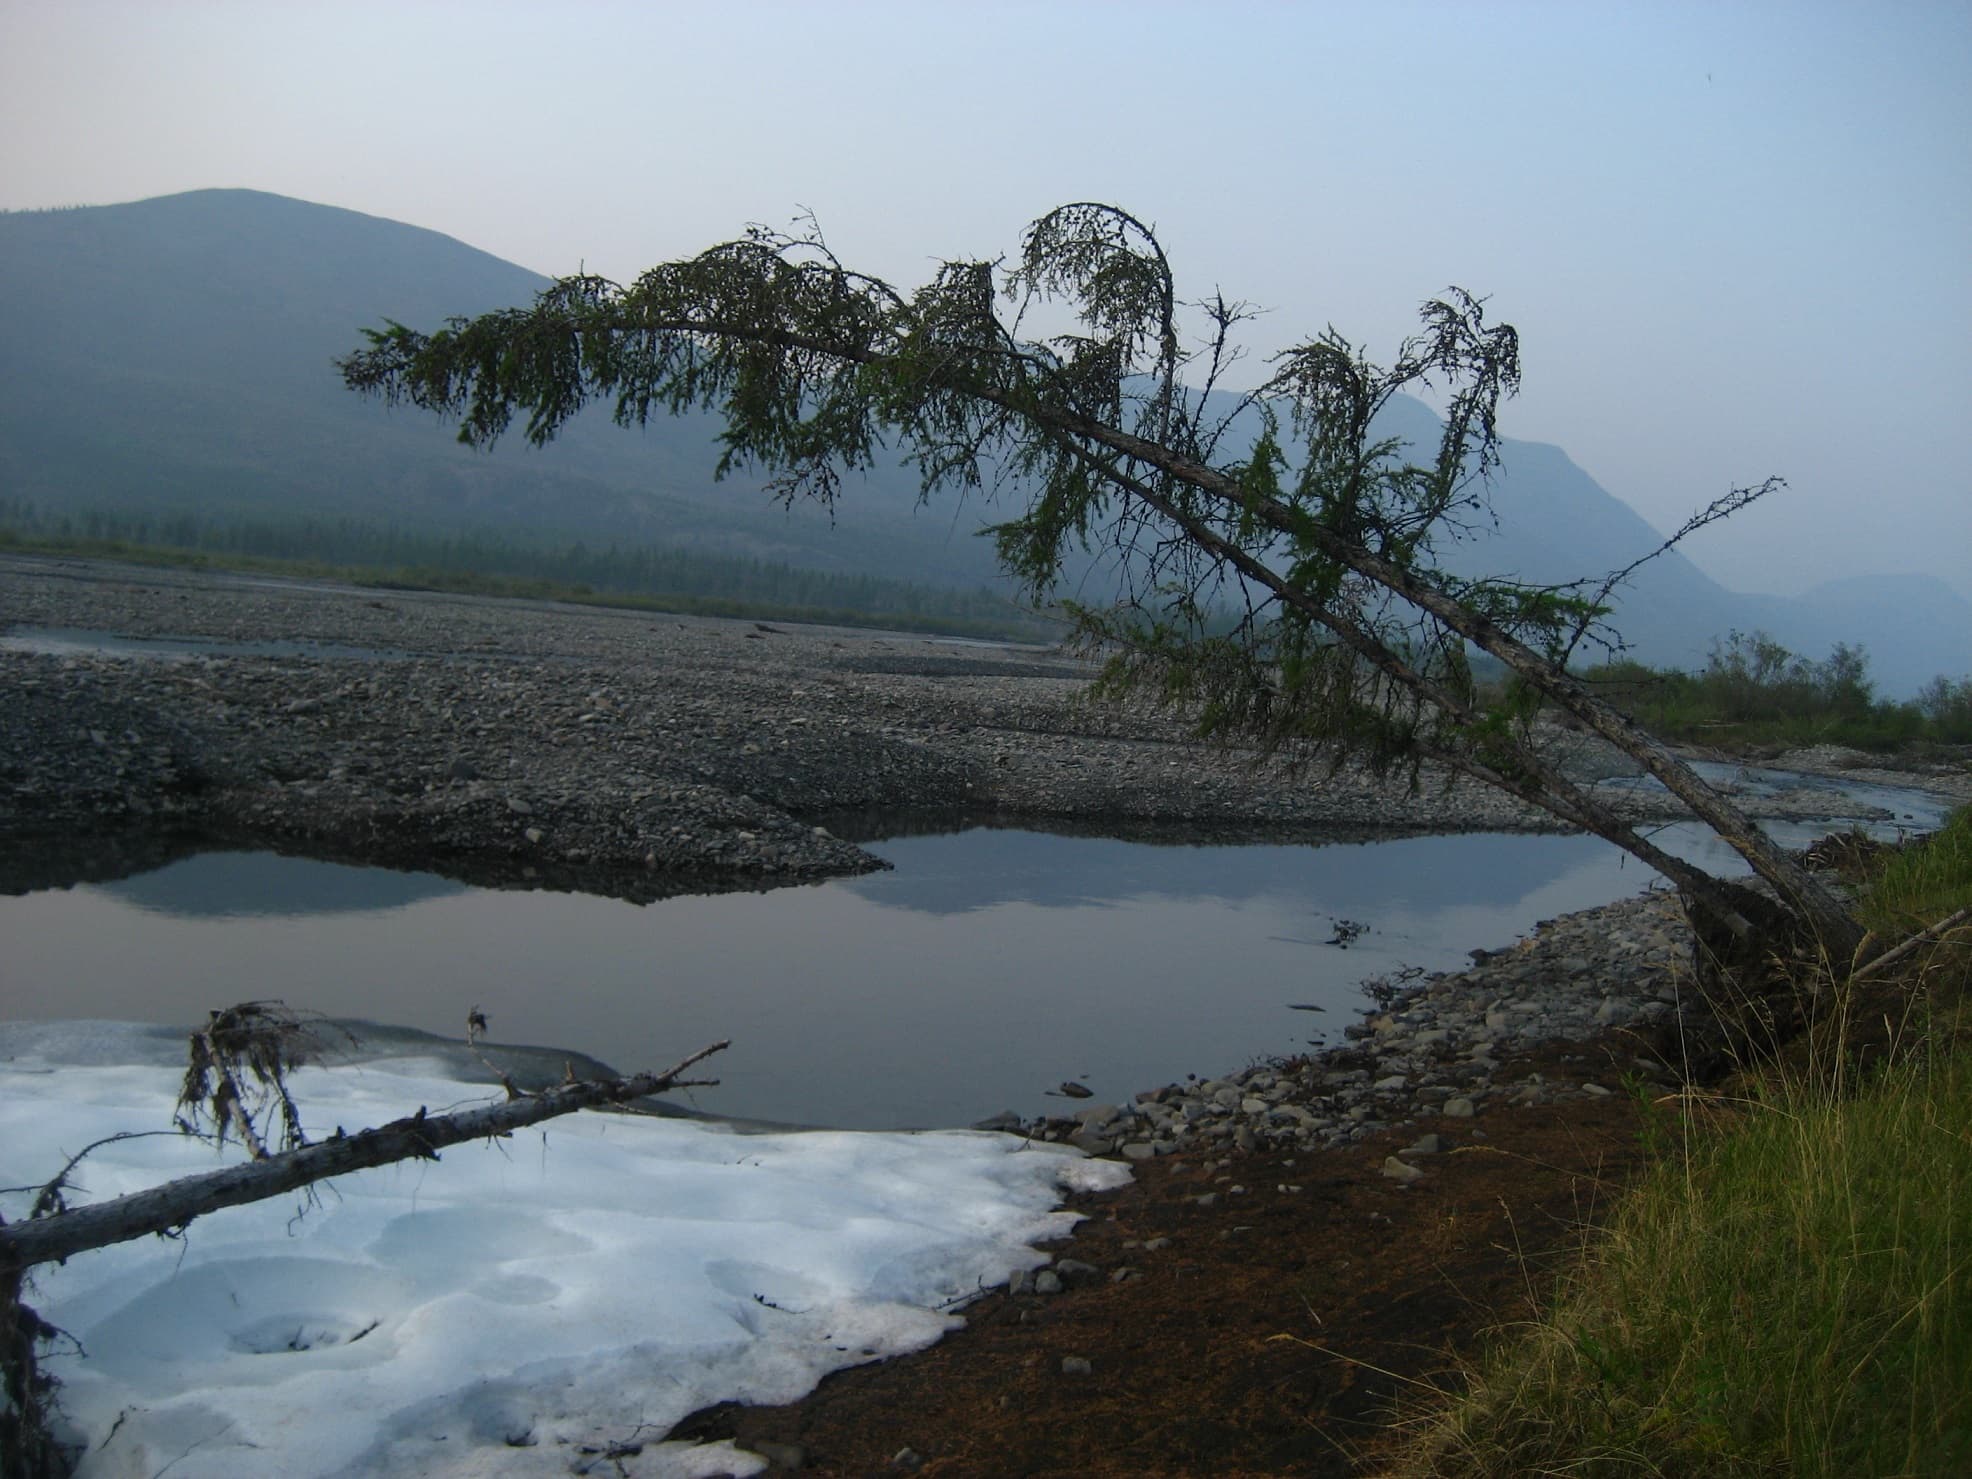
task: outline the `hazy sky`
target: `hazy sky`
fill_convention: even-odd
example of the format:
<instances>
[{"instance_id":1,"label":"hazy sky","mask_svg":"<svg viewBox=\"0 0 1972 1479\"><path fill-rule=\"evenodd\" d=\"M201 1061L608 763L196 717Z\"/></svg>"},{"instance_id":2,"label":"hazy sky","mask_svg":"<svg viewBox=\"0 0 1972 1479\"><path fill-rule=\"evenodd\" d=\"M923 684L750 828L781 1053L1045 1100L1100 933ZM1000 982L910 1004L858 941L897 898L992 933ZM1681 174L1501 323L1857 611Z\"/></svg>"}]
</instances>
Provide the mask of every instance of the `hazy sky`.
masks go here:
<instances>
[{"instance_id":1,"label":"hazy sky","mask_svg":"<svg viewBox=\"0 0 1972 1479\"><path fill-rule=\"evenodd\" d=\"M586 267L618 278L808 206L850 262L915 284L938 258L1009 252L1027 220L1068 199L1112 200L1157 224L1188 292L1226 291L1271 309L1252 334L1258 354L1335 327L1386 351L1413 322L1417 303L1453 283L1491 296L1493 313L1522 330L1526 386L1504 422L1508 435L1560 443L1607 488L1663 527L1732 485L1783 473L1793 488L1688 550L1738 589L1790 592L1843 572L1930 570L1972 595L1972 503L1964 444L1972 375L1972 3L1392 3L850 3L546 3L259 0L0 0L0 208L105 203L212 186L254 187L432 227L546 274Z\"/></svg>"}]
</instances>

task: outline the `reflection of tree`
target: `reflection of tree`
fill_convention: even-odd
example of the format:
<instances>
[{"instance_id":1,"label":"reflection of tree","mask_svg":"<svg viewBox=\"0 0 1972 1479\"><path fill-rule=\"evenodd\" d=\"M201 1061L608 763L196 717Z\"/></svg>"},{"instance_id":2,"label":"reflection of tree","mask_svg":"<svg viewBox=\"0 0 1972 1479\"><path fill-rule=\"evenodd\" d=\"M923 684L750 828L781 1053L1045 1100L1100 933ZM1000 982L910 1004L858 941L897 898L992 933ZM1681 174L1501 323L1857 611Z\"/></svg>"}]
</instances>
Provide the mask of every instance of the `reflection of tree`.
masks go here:
<instances>
[{"instance_id":1,"label":"reflection of tree","mask_svg":"<svg viewBox=\"0 0 1972 1479\"><path fill-rule=\"evenodd\" d=\"M1293 844L1308 847L1440 834L1425 828L1371 828L1309 823L1297 824L1166 820L1119 817L1080 819L1050 815L1044 818L989 811L888 809L822 813L814 819L839 837L862 845L898 838L954 835L975 829L1019 831L1063 837L1080 837L1127 841L1153 847L1183 847Z\"/></svg>"}]
</instances>

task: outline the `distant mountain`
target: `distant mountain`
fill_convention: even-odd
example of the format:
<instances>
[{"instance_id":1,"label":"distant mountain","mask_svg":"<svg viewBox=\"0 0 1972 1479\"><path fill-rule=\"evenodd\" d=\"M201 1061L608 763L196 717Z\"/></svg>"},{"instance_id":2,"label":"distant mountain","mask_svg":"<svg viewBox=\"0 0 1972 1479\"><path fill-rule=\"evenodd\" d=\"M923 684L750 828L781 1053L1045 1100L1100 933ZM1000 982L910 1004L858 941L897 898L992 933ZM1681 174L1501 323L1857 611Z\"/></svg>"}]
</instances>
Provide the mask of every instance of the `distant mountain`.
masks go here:
<instances>
[{"instance_id":1,"label":"distant mountain","mask_svg":"<svg viewBox=\"0 0 1972 1479\"><path fill-rule=\"evenodd\" d=\"M1824 584L1797 598L1735 593L1714 581L1675 549L1652 560L1613 593L1614 623L1638 657L1657 666L1702 667L1714 642L1732 630L1769 632L1791 650L1818 662L1840 641L1865 647L1880 695L1902 699L1936 675L1972 675L1972 605L1942 580L1923 575L1863 575ZM1664 537L1594 481L1557 446L1511 441L1505 444L1494 498L1500 526L1446 550L1445 563L1464 574L1511 574L1532 582L1558 582L1586 575L1604 577L1660 546Z\"/></svg>"},{"instance_id":2,"label":"distant mountain","mask_svg":"<svg viewBox=\"0 0 1972 1479\"><path fill-rule=\"evenodd\" d=\"M1825 584L1798 598L1742 594L1721 586L1675 548L1652 559L1611 594L1612 624L1628 644L1628 654L1657 666L1700 668L1717 640L1734 631L1767 631L1796 653L1819 662L1838 641L1865 647L1880 695L1906 698L1934 675L1972 675L1972 606L1947 583L1930 576L1864 575ZM1558 446L1506 439L1490 499L1494 521L1481 521L1463 538L1441 542L1437 556L1445 567L1468 578L1491 574L1542 584L1604 578L1658 549L1666 537L1602 487ZM1400 398L1382 414L1378 430L1421 448L1434 446L1443 422L1416 399Z\"/></svg>"},{"instance_id":3,"label":"distant mountain","mask_svg":"<svg viewBox=\"0 0 1972 1479\"><path fill-rule=\"evenodd\" d=\"M1972 604L1946 581L1926 575L1863 575L1822 583L1800 598L1734 597L1747 605L1754 623L1768 628L1797 650L1819 658L1837 641L1859 642L1867 648L1880 689L1892 696L1908 696L1933 676L1972 677Z\"/></svg>"},{"instance_id":4,"label":"distant mountain","mask_svg":"<svg viewBox=\"0 0 1972 1479\"><path fill-rule=\"evenodd\" d=\"M490 456L459 447L420 414L391 411L345 392L331 362L359 344L361 328L390 318L417 326L529 301L547 280L431 230L249 190L208 190L114 206L0 215L0 494L29 498L44 509L145 508L264 515L352 516L414 528L528 530L565 538L655 544L966 587L995 580L989 542L972 537L988 513L976 502L917 509L917 478L901 466L848 486L835 516L808 506L784 512L744 476L713 484L717 425L699 415L625 432L592 412L543 452L511 439ZM1730 593L1675 552L1651 563L1622 595L1619 623L1646 660L1695 666L1726 630L1763 628L1815 659L1837 639L1865 644L1885 690L1903 694L1937 672L1972 673L1972 605L1939 580L1859 575L1794 601ZM1553 445L1508 441L1494 498L1498 525L1444 551L1453 568L1552 582L1621 568L1663 538ZM1391 412L1394 431L1424 440L1437 424L1425 406L1406 401Z\"/></svg>"},{"instance_id":5,"label":"distant mountain","mask_svg":"<svg viewBox=\"0 0 1972 1479\"><path fill-rule=\"evenodd\" d=\"M537 452L515 436L489 456L456 445L426 417L366 401L345 391L331 361L359 346L361 329L391 319L420 326L530 301L547 280L433 231L254 191L210 190L108 207L0 215L0 381L0 490L48 507L137 507L259 514L355 515L416 526L529 528L580 537L657 543L944 584L975 584L994 576L990 549L953 528L949 511L914 515L916 485L902 470L868 491L856 488L833 522L820 508L781 510L744 476L714 486L716 424L690 416L638 435L588 414L557 444Z\"/></svg>"}]
</instances>

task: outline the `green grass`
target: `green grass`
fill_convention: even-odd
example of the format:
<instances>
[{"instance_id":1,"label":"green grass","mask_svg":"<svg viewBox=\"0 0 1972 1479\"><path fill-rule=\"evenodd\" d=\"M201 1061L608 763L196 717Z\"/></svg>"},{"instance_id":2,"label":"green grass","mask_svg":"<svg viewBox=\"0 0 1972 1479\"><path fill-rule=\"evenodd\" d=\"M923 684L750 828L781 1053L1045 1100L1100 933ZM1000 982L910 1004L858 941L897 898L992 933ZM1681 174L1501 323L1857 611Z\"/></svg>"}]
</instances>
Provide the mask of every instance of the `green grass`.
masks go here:
<instances>
[{"instance_id":1,"label":"green grass","mask_svg":"<svg viewBox=\"0 0 1972 1479\"><path fill-rule=\"evenodd\" d=\"M1923 846L1901 852L1891 859L1870 887L1863 906L1864 923L1888 936L1902 935L1972 905L1972 806L1957 808L1944 827Z\"/></svg>"},{"instance_id":2,"label":"green grass","mask_svg":"<svg viewBox=\"0 0 1972 1479\"><path fill-rule=\"evenodd\" d=\"M1972 1474L1972 1053L1895 1067L1862 1092L1840 1100L1785 1084L1749 1103L1741 1125L1662 1165L1625 1199L1583 1270L1552 1313L1479 1372L1466 1399L1439 1423L1397 1472L1470 1474L1874 1476Z\"/></svg>"},{"instance_id":3,"label":"green grass","mask_svg":"<svg viewBox=\"0 0 1972 1479\"><path fill-rule=\"evenodd\" d=\"M1794 1476L1811 1479L1972 1474L1972 1040L1965 1013L1972 926L1960 926L1921 958L1897 994L1877 993L1848 1019L1875 1030L1889 1002L1901 1051L1859 1082L1840 1037L1824 1038L1815 1060L1764 1073L1727 1108L1725 1127L1678 1115L1654 1124L1660 1158L1624 1197L1540 1319L1514 1331L1469 1375L1466 1394L1417 1418L1393 1475ZM1898 927L1938 919L1972 894L1972 810L1961 811L1931 848L1902 855L1868 891L1865 911Z\"/></svg>"}]
</instances>

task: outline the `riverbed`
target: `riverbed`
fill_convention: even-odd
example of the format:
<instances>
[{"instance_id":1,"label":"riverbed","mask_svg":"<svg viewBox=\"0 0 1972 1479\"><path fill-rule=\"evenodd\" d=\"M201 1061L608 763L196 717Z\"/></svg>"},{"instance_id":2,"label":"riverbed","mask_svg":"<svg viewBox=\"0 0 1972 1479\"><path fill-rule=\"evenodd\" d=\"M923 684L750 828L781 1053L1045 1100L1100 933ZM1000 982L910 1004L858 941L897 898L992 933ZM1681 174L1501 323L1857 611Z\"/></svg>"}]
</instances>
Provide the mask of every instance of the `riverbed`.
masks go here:
<instances>
[{"instance_id":1,"label":"riverbed","mask_svg":"<svg viewBox=\"0 0 1972 1479\"><path fill-rule=\"evenodd\" d=\"M1201 749L1170 716L1086 703L1087 663L1039 648L584 608L0 557L0 840L0 1018L111 1016L181 1024L247 996L456 1037L470 1007L487 1013L495 1038L580 1050L624 1069L665 1063L717 1036L737 1040L702 1108L731 1116L861 1127L948 1125L1060 1107L1047 1093L1065 1080L1111 1098L1331 1041L1364 1003L1362 982L1452 969L1474 948L1499 948L1547 918L1645 890L1650 876L1607 844L1571 835L1498 792L1426 773L1417 787L1352 768L1295 773L1246 753ZM1895 787L1833 789L1726 765L1710 774L1792 843L1858 823L1890 835L1934 824L1943 802ZM1576 773L1708 866L1735 866L1666 796L1576 737L1554 735Z\"/></svg>"}]
</instances>

